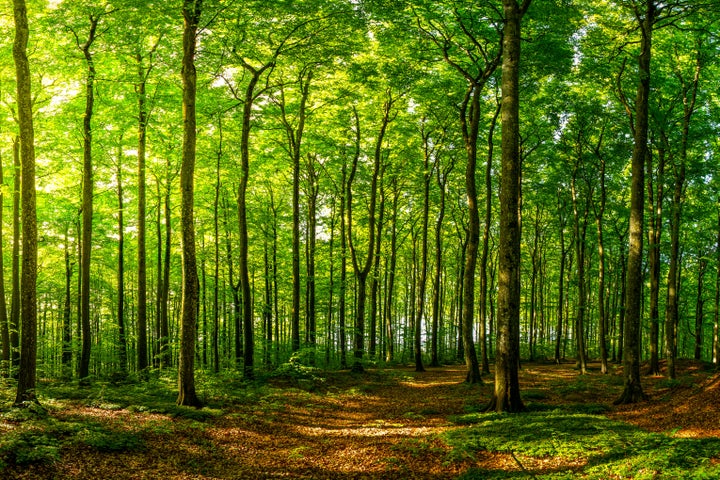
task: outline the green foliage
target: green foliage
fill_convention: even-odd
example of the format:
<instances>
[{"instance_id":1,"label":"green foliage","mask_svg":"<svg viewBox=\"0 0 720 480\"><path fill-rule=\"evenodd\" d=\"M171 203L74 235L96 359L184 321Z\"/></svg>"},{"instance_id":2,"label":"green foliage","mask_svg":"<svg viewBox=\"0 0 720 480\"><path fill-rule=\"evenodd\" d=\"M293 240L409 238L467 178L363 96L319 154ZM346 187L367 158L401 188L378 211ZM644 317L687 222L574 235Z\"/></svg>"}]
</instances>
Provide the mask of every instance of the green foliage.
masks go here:
<instances>
[{"instance_id":1,"label":"green foliage","mask_svg":"<svg viewBox=\"0 0 720 480\"><path fill-rule=\"evenodd\" d=\"M720 473L720 467L709 462L720 454L720 439L698 439L676 438L666 434L646 432L628 424L610 420L604 417L577 411L600 412L599 405L589 405L511 415L500 415L495 413L462 415L454 418L455 423L476 425L450 430L443 437L452 448L451 459L476 458L482 451L511 453L519 458L555 458L586 463L579 471L554 473L540 478L716 478ZM525 478L527 474L473 469L461 478Z\"/></svg>"},{"instance_id":2,"label":"green foliage","mask_svg":"<svg viewBox=\"0 0 720 480\"><path fill-rule=\"evenodd\" d=\"M325 382L324 378L320 376L320 369L310 366L313 362L316 353L315 349L305 348L293 353L288 362L279 365L276 369L269 373L269 378L276 378L285 380L303 389L312 391Z\"/></svg>"}]
</instances>

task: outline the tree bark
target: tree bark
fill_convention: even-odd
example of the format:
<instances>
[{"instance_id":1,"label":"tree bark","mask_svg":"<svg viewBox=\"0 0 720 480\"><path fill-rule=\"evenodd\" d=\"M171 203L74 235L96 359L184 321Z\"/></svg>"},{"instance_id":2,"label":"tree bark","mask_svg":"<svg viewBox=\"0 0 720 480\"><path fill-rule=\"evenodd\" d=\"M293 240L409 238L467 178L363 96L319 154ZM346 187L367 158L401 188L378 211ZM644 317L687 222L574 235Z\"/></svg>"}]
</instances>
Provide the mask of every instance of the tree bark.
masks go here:
<instances>
[{"instance_id":1,"label":"tree bark","mask_svg":"<svg viewBox=\"0 0 720 480\"><path fill-rule=\"evenodd\" d=\"M497 330L494 393L487 410L499 412L518 412L525 409L520 395L518 371L519 365L519 341L520 291L519 270L520 266L519 183L521 172L521 161L519 149L519 78L521 30L522 18L530 4L531 0L524 0L521 6L515 0L503 0L505 22L503 32L502 93L502 165L500 199L501 210L500 217L499 268Z\"/></svg>"},{"instance_id":2,"label":"tree bark","mask_svg":"<svg viewBox=\"0 0 720 480\"><path fill-rule=\"evenodd\" d=\"M699 261L698 272L697 291L695 315L695 330L694 334L695 338L694 357L695 360L701 360L702 355L703 341L704 300L703 296L704 290L704 278L708 263L706 258L701 258Z\"/></svg>"},{"instance_id":3,"label":"tree bark","mask_svg":"<svg viewBox=\"0 0 720 480\"><path fill-rule=\"evenodd\" d=\"M147 81L153 66L152 63L145 68L144 58L140 50L143 47L139 46L136 56L138 79L135 88L137 98L138 114L137 137L138 141L137 164L138 179L137 254L138 269L137 278L137 344L138 370L142 371L148 367L147 317L147 264L146 241L146 159L147 129L149 116L146 89ZM148 54L150 59L159 43L159 38Z\"/></svg>"},{"instance_id":4,"label":"tree bark","mask_svg":"<svg viewBox=\"0 0 720 480\"><path fill-rule=\"evenodd\" d=\"M575 324L575 332L577 356L577 365L582 375L587 374L587 363L585 341L585 319L587 304L586 281L585 270L586 238L589 208L591 193L587 191L585 205L580 213L577 186L577 178L579 166L582 156L582 151L578 150L574 165L571 184L571 194L573 209L574 242L577 268L578 286L577 314ZM580 149L580 139L578 139L578 149Z\"/></svg>"},{"instance_id":5,"label":"tree bark","mask_svg":"<svg viewBox=\"0 0 720 480\"><path fill-rule=\"evenodd\" d=\"M0 375L10 377L10 368L11 350L9 321L7 309L4 279L4 261L2 244L4 240L3 229L3 215L4 195L0 189L0 330L2 354L0 357ZM2 161L0 158L0 185L4 185ZM67 252L67 239L66 237L65 247Z\"/></svg>"},{"instance_id":6,"label":"tree bark","mask_svg":"<svg viewBox=\"0 0 720 480\"><path fill-rule=\"evenodd\" d=\"M71 315L71 295L72 267L69 240L69 225L66 225L64 237L64 256L65 278L64 300L62 326L62 352L61 356L62 372L62 378L69 381L72 377L72 338Z\"/></svg>"},{"instance_id":7,"label":"tree bark","mask_svg":"<svg viewBox=\"0 0 720 480\"><path fill-rule=\"evenodd\" d=\"M31 80L27 50L29 30L25 0L13 0L14 9L15 35L13 47L13 55L16 73L18 118L19 122L22 165L22 243L23 249L21 291L22 335L17 389L14 405L21 406L37 401L35 392L36 380L37 336L37 300L36 291L37 269L37 234L36 213L34 132L32 110Z\"/></svg>"},{"instance_id":8,"label":"tree bark","mask_svg":"<svg viewBox=\"0 0 720 480\"><path fill-rule=\"evenodd\" d=\"M604 229L603 225L606 202L606 184L605 180L606 172L606 163L604 158L600 158L600 143L595 147L596 155L600 160L600 204L595 213L597 231L598 253L598 297L599 349L601 364L601 374L608 374L607 331L607 315L605 307L606 290L605 283L605 270Z\"/></svg>"},{"instance_id":9,"label":"tree bark","mask_svg":"<svg viewBox=\"0 0 720 480\"><path fill-rule=\"evenodd\" d=\"M624 388L619 398L615 400L614 404L626 404L638 402L647 398L642 389L640 371L640 337L643 275L642 268L644 206L644 190L645 186L644 171L648 145L648 131L652 41L652 32L656 11L655 0L647 0L645 12L635 11L639 23L641 38L639 61L639 80L635 102L634 146L631 164L631 189L628 261L627 266L623 356L624 378Z\"/></svg>"},{"instance_id":10,"label":"tree bark","mask_svg":"<svg viewBox=\"0 0 720 480\"><path fill-rule=\"evenodd\" d=\"M94 85L96 74L93 55L90 50L95 39L99 18L91 14L90 19L90 27L87 39L82 45L76 35L78 47L84 56L88 70L86 78L85 113L83 119L83 169L82 192L82 233L80 306L82 341L78 375L82 383L88 382L92 341L91 334L90 309L90 268L92 244L93 196L94 183L93 176L92 145L92 118L94 110Z\"/></svg>"},{"instance_id":11,"label":"tree bark","mask_svg":"<svg viewBox=\"0 0 720 480\"><path fill-rule=\"evenodd\" d=\"M454 160L451 160L449 165L442 169L438 161L436 168L436 182L439 192L439 200L438 213L435 228L435 268L432 303L432 314L433 318L432 329L431 362L430 366L435 367L439 367L440 363L438 347L439 341L439 329L441 321L441 307L442 285L443 270L442 266L443 260L443 240L442 231L446 206L446 189L447 179L454 167Z\"/></svg>"},{"instance_id":12,"label":"tree bark","mask_svg":"<svg viewBox=\"0 0 720 480\"><path fill-rule=\"evenodd\" d=\"M124 205L122 175L122 135L118 146L117 159L117 189L118 211L118 268L117 272L118 298L117 318L118 322L118 341L120 373L126 375L128 370L127 359L126 324L125 323L125 286L124 277L125 273L124 266L125 245L124 226Z\"/></svg>"},{"instance_id":13,"label":"tree bark","mask_svg":"<svg viewBox=\"0 0 720 480\"><path fill-rule=\"evenodd\" d=\"M198 279L196 253L194 219L194 177L196 154L196 77L195 60L198 25L202 9L202 0L184 0L183 5L184 22L182 72L183 88L183 147L182 151L181 184L182 200L181 209L182 247L182 296L180 338L180 349L178 371L179 379L177 405L201 407L201 403L196 393L195 386L194 370L198 296Z\"/></svg>"},{"instance_id":14,"label":"tree bark","mask_svg":"<svg viewBox=\"0 0 720 480\"><path fill-rule=\"evenodd\" d=\"M490 240L490 236L492 217L492 200L493 196L492 181L492 169L494 149L494 143L493 138L501 108L501 102L497 102L497 106L493 115L487 137L488 150L484 175L485 185L485 209L483 235L479 269L480 273L479 312L481 363L482 372L490 374L487 338L488 322L488 263Z\"/></svg>"},{"instance_id":15,"label":"tree bark","mask_svg":"<svg viewBox=\"0 0 720 480\"><path fill-rule=\"evenodd\" d=\"M653 188L653 179L652 154L647 155L647 168L648 178L647 182L648 196L648 204L652 214L649 224L648 233L648 266L650 281L650 302L649 306L650 326L650 355L647 375L660 375L659 354L659 302L661 263L660 256L660 245L662 230L662 213L664 193L664 175L667 140L665 134L661 131L661 141L658 147L658 160L656 186Z\"/></svg>"},{"instance_id":16,"label":"tree bark","mask_svg":"<svg viewBox=\"0 0 720 480\"><path fill-rule=\"evenodd\" d=\"M353 224L352 216L353 210L352 187L360 156L360 141L361 137L360 126L357 110L353 109L355 124L355 149L351 171L348 177L346 192L346 229L353 267L358 287L354 339L354 355L355 361L351 369L356 372L364 372L362 362L364 355L365 316L367 294L367 278L373 263L376 228L376 213L378 182L382 161L382 146L388 126L394 117L391 114L395 100L389 90L383 108L383 116L374 151L368 212L368 245L364 262L361 264L355 244L352 231Z\"/></svg>"},{"instance_id":17,"label":"tree bark","mask_svg":"<svg viewBox=\"0 0 720 480\"><path fill-rule=\"evenodd\" d=\"M318 175L315 166L316 158L312 155L307 155L307 232L306 255L306 344L314 351L317 345L316 294L316 281L315 277L316 249L317 205L319 190ZM314 363L314 353L312 359Z\"/></svg>"},{"instance_id":18,"label":"tree bark","mask_svg":"<svg viewBox=\"0 0 720 480\"><path fill-rule=\"evenodd\" d=\"M20 302L20 253L21 231L21 221L20 217L21 209L20 205L21 201L21 168L20 137L15 137L13 144L13 169L14 173L13 186L13 211L12 215L13 221L12 267L11 310L9 324L10 329L11 363L11 370L19 366L20 356L20 311L21 307Z\"/></svg>"},{"instance_id":19,"label":"tree bark","mask_svg":"<svg viewBox=\"0 0 720 480\"><path fill-rule=\"evenodd\" d=\"M430 200L430 187L433 176L433 167L430 162L430 158L433 152L430 143L431 141L430 134L423 131L421 133L423 140L423 156L424 160L423 169L423 201L421 223L422 221L421 233L419 276L417 284L416 299L416 306L414 339L415 369L416 373L425 371L422 358L422 321L425 307L425 303L428 263L428 235Z\"/></svg>"}]
</instances>

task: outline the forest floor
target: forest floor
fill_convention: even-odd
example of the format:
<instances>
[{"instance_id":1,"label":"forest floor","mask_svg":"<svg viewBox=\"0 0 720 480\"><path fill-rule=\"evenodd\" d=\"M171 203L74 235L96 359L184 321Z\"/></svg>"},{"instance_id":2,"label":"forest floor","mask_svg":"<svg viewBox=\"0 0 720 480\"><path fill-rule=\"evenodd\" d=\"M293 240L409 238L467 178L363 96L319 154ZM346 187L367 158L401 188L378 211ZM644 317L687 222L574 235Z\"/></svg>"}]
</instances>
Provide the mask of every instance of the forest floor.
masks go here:
<instances>
[{"instance_id":1,"label":"forest floor","mask_svg":"<svg viewBox=\"0 0 720 480\"><path fill-rule=\"evenodd\" d=\"M679 363L677 380L645 376L642 384L650 400L635 405L611 406L622 390L621 368L613 365L610 375L602 375L594 363L588 375L579 375L573 364L525 363L521 371L521 392L530 413L501 416L481 413L492 392L492 376L486 376L483 386L464 385L464 366L445 366L418 373L407 367L372 369L363 374L304 369L248 386L230 377L207 376L198 380L199 391L208 406L198 411L174 406L171 380L158 378L139 384L114 385L97 383L89 389L47 382L39 389L41 401L47 412L39 421L9 408L11 385L0 383L0 479L261 479L266 478L353 479L540 478L673 478L679 472L688 472L688 477L718 478L720 455L720 375L704 363L684 361ZM646 449L649 443L655 448L632 460L632 448ZM667 457L660 466L647 466L662 456ZM589 444L576 441L583 436Z\"/></svg>"}]
</instances>

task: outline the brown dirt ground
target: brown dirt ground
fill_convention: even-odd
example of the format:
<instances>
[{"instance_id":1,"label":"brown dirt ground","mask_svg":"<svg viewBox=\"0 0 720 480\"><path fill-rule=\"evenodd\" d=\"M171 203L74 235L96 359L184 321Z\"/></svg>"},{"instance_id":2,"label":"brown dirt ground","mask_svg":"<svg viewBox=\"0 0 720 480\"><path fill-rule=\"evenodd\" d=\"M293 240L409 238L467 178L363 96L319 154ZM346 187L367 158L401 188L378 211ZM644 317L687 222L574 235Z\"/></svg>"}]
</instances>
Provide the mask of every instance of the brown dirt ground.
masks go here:
<instances>
[{"instance_id":1,"label":"brown dirt ground","mask_svg":"<svg viewBox=\"0 0 720 480\"><path fill-rule=\"evenodd\" d=\"M464 385L464 366L448 366L417 373L408 368L397 369L391 374L372 370L361 376L344 372L326 373L327 380L320 391L312 394L295 388L286 388L266 404L240 404L225 410L223 415L200 426L187 420L173 420L172 436L159 430L155 437L145 436L145 450L125 453L99 453L88 448L64 452L60 461L48 466L35 466L7 473L13 478L32 479L264 479L281 478L304 479L443 479L456 477L470 467L516 470L520 468L508 454L485 454L477 461L447 462L447 447L436 436L453 426L447 416L463 413L468 406L480 407L490 398L491 377L481 386ZM720 437L720 376L699 362L682 361L678 366L678 382L669 383L662 377L643 377L643 386L650 400L636 405L612 407L606 416L634 424L651 431L673 431L676 436ZM621 369L615 366L609 376L600 375L598 365L592 365L589 375L580 377L572 364L524 364L521 372L522 392L533 392L542 404L612 403L622 389ZM156 414L101 410L78 405L74 410L53 413L58 417L84 416L122 428L149 423L166 424L168 419ZM532 469L557 468L549 458L545 467L539 459Z\"/></svg>"}]
</instances>

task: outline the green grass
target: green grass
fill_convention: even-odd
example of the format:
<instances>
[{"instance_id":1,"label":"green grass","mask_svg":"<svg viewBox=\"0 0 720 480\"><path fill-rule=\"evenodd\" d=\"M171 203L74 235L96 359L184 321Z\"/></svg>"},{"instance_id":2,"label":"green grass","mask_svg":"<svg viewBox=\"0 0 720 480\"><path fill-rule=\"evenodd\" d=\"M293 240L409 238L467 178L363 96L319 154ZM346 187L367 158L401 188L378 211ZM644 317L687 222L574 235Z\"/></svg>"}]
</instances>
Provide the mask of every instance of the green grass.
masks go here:
<instances>
[{"instance_id":1,"label":"green grass","mask_svg":"<svg viewBox=\"0 0 720 480\"><path fill-rule=\"evenodd\" d=\"M711 464L710 459L720 456L720 439L698 439L676 438L668 434L650 433L626 423L614 421L602 416L582 412L586 405L543 411L539 409L525 413L508 415L492 413L484 414L475 413L454 417L453 421L466 426L452 430L444 435L444 439L452 448L451 459L480 458L483 451L513 453L523 464L523 459L552 457L567 464L567 468L544 474L532 472L537 478L578 478L597 479L614 478L661 479L720 478L720 466ZM471 469L461 478L465 479L496 478L528 478L528 473Z\"/></svg>"}]
</instances>

